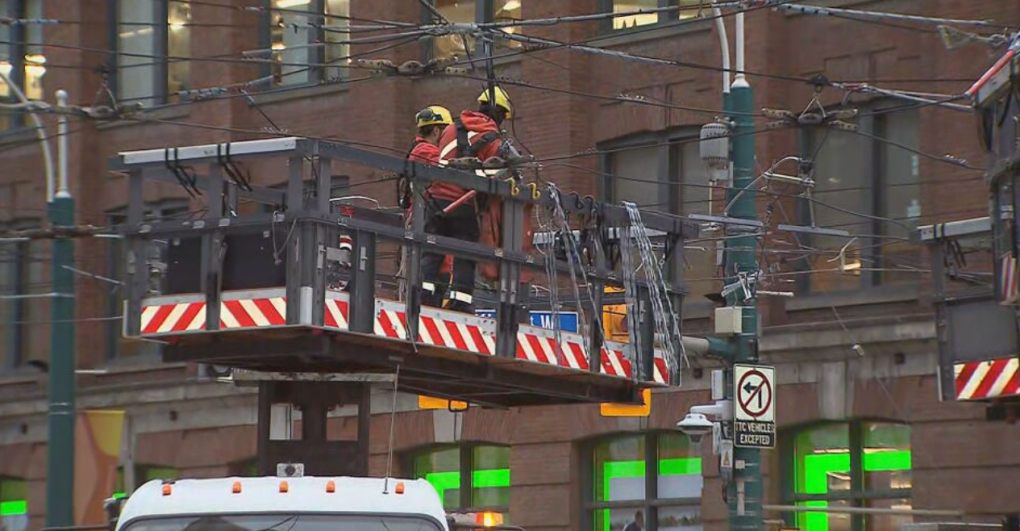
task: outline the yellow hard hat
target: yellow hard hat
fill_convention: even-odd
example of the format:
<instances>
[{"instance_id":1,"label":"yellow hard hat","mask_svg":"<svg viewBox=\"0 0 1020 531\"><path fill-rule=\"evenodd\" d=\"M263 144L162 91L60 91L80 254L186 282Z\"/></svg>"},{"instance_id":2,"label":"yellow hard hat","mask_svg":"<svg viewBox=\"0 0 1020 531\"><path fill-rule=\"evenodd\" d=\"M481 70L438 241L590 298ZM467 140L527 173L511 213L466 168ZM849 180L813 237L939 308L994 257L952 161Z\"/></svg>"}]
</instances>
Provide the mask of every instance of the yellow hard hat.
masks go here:
<instances>
[{"instance_id":1,"label":"yellow hard hat","mask_svg":"<svg viewBox=\"0 0 1020 531\"><path fill-rule=\"evenodd\" d=\"M512 118L513 111L508 94L500 87L496 86L494 89L496 99L495 104L505 110L507 114L506 118ZM485 103L489 102L489 96L490 92L488 88L481 93L478 99L478 103Z\"/></svg>"},{"instance_id":2,"label":"yellow hard hat","mask_svg":"<svg viewBox=\"0 0 1020 531\"><path fill-rule=\"evenodd\" d=\"M452 122L452 116L449 110L441 106L429 106L417 113L415 117L417 127L420 128L432 125L450 125Z\"/></svg>"}]
</instances>

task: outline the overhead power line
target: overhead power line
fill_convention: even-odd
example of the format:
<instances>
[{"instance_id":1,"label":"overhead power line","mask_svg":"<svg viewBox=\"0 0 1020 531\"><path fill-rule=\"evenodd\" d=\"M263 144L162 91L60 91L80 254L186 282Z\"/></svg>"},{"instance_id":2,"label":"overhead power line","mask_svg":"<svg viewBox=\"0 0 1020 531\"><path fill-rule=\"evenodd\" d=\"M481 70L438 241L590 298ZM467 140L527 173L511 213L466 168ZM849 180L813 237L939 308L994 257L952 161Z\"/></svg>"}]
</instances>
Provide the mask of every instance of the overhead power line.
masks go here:
<instances>
[{"instance_id":1,"label":"overhead power line","mask_svg":"<svg viewBox=\"0 0 1020 531\"><path fill-rule=\"evenodd\" d=\"M1001 28L1002 26L991 20L954 19L895 13L824 7L790 3L777 3L769 6L782 10L811 15L830 16L848 16L879 20L891 20L941 25L960 25L990 27Z\"/></svg>"}]
</instances>

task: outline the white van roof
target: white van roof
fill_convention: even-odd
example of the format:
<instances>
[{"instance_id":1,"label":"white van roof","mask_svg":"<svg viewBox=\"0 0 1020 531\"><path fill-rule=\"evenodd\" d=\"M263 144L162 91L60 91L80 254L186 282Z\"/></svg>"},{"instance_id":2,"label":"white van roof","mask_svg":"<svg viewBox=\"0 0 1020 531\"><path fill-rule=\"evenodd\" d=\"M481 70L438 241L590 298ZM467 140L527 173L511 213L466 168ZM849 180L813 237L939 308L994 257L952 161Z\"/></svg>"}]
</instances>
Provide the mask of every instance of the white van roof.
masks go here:
<instances>
[{"instance_id":1,"label":"white van roof","mask_svg":"<svg viewBox=\"0 0 1020 531\"><path fill-rule=\"evenodd\" d=\"M329 477L230 477L211 479L185 479L169 484L169 494L165 495L162 480L150 481L135 491L125 503L118 522L117 531L138 517L238 513L373 513L395 515L421 515L435 519L443 531L448 531L441 500L433 487L426 480L389 479L387 495L383 493L385 479L378 478ZM327 492L327 485L333 481L334 493ZM240 483L240 493L233 493L235 483ZM281 482L287 482L286 492L281 492Z\"/></svg>"}]
</instances>

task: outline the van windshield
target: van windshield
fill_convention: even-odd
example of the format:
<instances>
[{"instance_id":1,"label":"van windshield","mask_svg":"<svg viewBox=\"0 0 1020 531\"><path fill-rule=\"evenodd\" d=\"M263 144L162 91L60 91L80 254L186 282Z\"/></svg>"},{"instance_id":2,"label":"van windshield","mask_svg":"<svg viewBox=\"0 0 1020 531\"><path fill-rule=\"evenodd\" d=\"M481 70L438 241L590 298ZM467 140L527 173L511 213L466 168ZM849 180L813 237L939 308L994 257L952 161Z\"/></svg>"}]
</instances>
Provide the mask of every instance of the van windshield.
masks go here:
<instances>
[{"instance_id":1,"label":"van windshield","mask_svg":"<svg viewBox=\"0 0 1020 531\"><path fill-rule=\"evenodd\" d=\"M130 523L120 531L442 531L435 522L424 517L383 515L317 514L218 514L145 518Z\"/></svg>"}]
</instances>

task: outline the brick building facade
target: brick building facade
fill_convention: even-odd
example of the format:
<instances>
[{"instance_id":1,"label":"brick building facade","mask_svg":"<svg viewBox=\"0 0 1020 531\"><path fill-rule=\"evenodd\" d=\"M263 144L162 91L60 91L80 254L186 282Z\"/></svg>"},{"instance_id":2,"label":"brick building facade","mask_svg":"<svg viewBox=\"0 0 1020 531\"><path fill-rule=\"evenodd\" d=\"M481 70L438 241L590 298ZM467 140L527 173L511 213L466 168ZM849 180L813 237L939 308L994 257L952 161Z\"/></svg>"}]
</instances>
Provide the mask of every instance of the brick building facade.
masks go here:
<instances>
[{"instance_id":1,"label":"brick building facade","mask_svg":"<svg viewBox=\"0 0 1020 531\"><path fill-rule=\"evenodd\" d=\"M983 406L938 402L935 331L921 249L905 240L916 225L986 215L987 197L981 173L915 153L981 162L974 118L961 112L846 94L830 87L817 94L822 105L859 107L861 132L911 148L905 150L866 136L806 129L765 132L757 137L761 169L791 154L817 158L815 217L791 189L764 207L781 223L846 228L859 239L800 242L827 251L800 258L790 234L767 234L768 258L797 297L764 299L763 360L777 366L780 447L766 455L767 504L840 505L958 510L970 521L991 521L1020 507L1009 486L1020 477L1020 427L985 421ZM292 39L319 39L292 29L268 12L149 0L151 11L113 0L0 0L0 15L31 18L35 12L67 23L0 34L0 64L49 102L58 87L68 91L74 104L142 102L145 112L118 122L72 119L70 178L80 224L116 224L126 203L126 180L104 166L117 151L253 139L272 121L291 134L350 140L402 154L413 134L413 113L429 104L469 109L482 86L473 73L419 78L372 77L354 65L297 70L351 53L402 61L457 49L457 42L410 39L400 47L372 52L388 43L329 44L300 54ZM418 411L413 397L400 396L393 440L396 471L433 478L449 507L488 506L508 511L510 521L534 530L619 529L641 509L649 529L726 528L718 465L671 430L692 404L708 402L708 366L685 376L683 389L657 392L649 419L602 419L596 406L535 407L517 410ZM516 106L513 134L544 163L542 177L566 189L679 213L719 213L691 138L721 110L718 40L707 11L628 17L617 24L590 22L528 27L524 34L680 61L684 66L659 66L561 49L524 53L499 47L498 72L520 83L507 85ZM123 342L118 334L119 295L114 283L81 276L77 285L77 367L102 373L79 375L79 408L124 409L128 417L125 485L158 476L197 477L248 473L255 453L255 395L198 377L194 367L161 364L157 345ZM801 111L813 100L812 76L929 93L960 94L999 53L977 44L947 51L935 31L758 10L748 16L747 67L755 93L756 106ZM40 528L45 510L45 376L32 361L48 359L49 309L45 298L0 298L0 503L13 502L5 519L14 530L26 513L30 528ZM0 229L42 226L46 209L42 159L22 116L0 116ZM451 19L536 18L656 5L656 1L568 0L466 0L436 3ZM1020 5L992 0L817 1L821 4L1013 23L1020 20ZM48 243L0 243L0 293L13 296L49 292ZM689 255L686 333L707 334L711 304L699 296L719 288L711 233ZM350 16L355 27L376 20L422 21L424 14L418 2L272 0ZM812 513L786 521L809 531L894 530L904 517L840 517ZM77 243L77 268L116 280L123 270L116 242L85 239ZM381 171L334 164L340 185L393 205L394 186ZM151 197L153 215L201 215L202 202L167 184ZM246 82L271 73L277 79L252 95L258 110L236 91L197 102L175 92ZM377 414L372 423L372 474L386 472L389 415ZM253 181L267 186L285 182L282 167L252 166ZM242 60L241 51L284 47L269 54L284 65ZM338 411L331 428L337 438L353 434L355 420ZM392 395L378 388L376 411L388 411ZM45 116L46 131L55 131L55 120ZM167 64L161 56L193 58Z\"/></svg>"}]
</instances>

